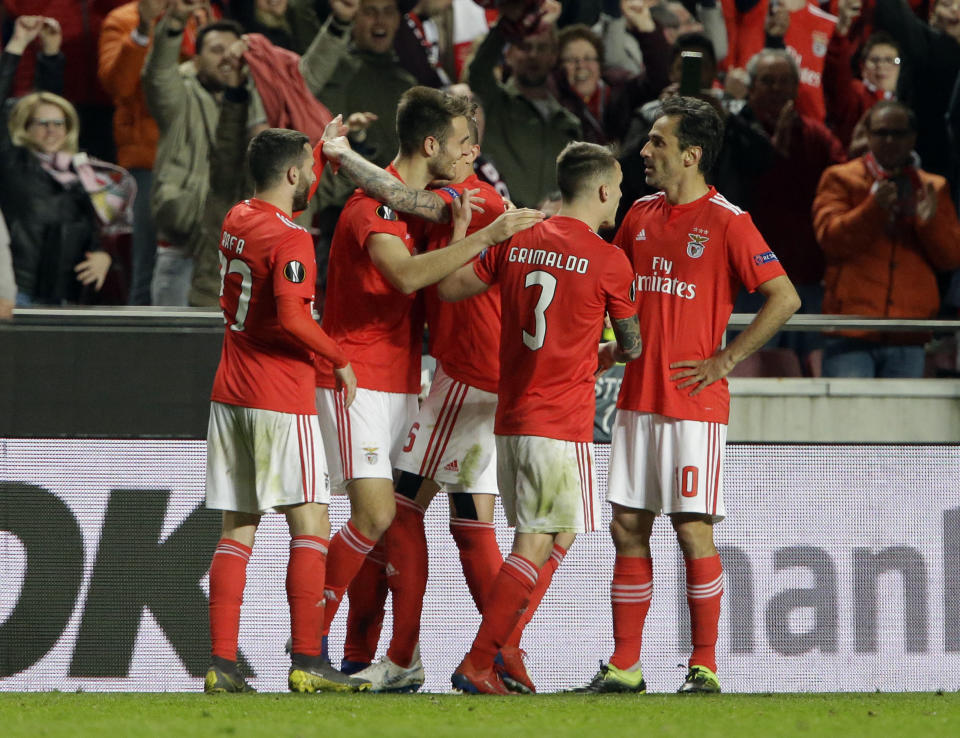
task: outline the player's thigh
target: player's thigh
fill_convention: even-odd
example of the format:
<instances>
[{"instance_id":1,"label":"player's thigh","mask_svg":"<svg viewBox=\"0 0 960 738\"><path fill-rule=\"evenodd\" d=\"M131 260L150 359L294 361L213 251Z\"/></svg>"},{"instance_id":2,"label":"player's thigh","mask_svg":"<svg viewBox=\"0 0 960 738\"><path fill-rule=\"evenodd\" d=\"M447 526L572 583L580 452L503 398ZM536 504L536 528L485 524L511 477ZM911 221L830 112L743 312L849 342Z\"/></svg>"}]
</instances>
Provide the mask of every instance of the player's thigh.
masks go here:
<instances>
[{"instance_id":1,"label":"player's thigh","mask_svg":"<svg viewBox=\"0 0 960 738\"><path fill-rule=\"evenodd\" d=\"M727 428L725 424L704 421L682 420L662 418L663 432L661 442L661 470L666 479L662 489L662 507L663 513L706 516L711 522L717 522L726 516L723 495L723 471Z\"/></svg>"},{"instance_id":2,"label":"player's thigh","mask_svg":"<svg viewBox=\"0 0 960 738\"><path fill-rule=\"evenodd\" d=\"M493 425L497 399L495 394L484 391L453 379L444 373L442 367L437 370L431 390L410 427L397 460L397 468L439 482L448 492L459 491L494 493L496 488L495 444L493 434Z\"/></svg>"},{"instance_id":3,"label":"player's thigh","mask_svg":"<svg viewBox=\"0 0 960 738\"><path fill-rule=\"evenodd\" d=\"M509 522L517 527L518 532L533 533L576 533L594 531L597 525L599 504L597 499L592 443L578 443L534 436L497 436L498 478L503 506Z\"/></svg>"},{"instance_id":4,"label":"player's thigh","mask_svg":"<svg viewBox=\"0 0 960 738\"><path fill-rule=\"evenodd\" d=\"M611 441L607 499L615 506L638 510L648 510L655 514L661 511L661 489L664 481L658 457L659 429L655 421L658 415L627 410L617 410L611 432Z\"/></svg>"},{"instance_id":5,"label":"player's thigh","mask_svg":"<svg viewBox=\"0 0 960 738\"><path fill-rule=\"evenodd\" d=\"M356 478L347 482L346 488L351 504L351 519L356 527L366 536L375 540L388 528L396 513L396 503L392 479L374 478Z\"/></svg>"},{"instance_id":6,"label":"player's thigh","mask_svg":"<svg viewBox=\"0 0 960 738\"><path fill-rule=\"evenodd\" d=\"M254 460L249 443L243 417L238 407L211 401L207 433L205 494L207 508L253 513L257 513Z\"/></svg>"}]
</instances>

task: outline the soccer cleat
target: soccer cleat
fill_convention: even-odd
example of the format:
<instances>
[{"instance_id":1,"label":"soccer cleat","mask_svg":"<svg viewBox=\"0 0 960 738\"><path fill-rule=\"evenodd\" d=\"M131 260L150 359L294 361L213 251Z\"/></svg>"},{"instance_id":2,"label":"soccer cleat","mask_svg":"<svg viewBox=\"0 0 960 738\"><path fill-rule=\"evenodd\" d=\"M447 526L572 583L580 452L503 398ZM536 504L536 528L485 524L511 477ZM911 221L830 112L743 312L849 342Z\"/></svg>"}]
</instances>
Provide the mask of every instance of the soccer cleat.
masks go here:
<instances>
[{"instance_id":1,"label":"soccer cleat","mask_svg":"<svg viewBox=\"0 0 960 738\"><path fill-rule=\"evenodd\" d=\"M406 693L418 691L425 681L424 671L419 652L418 645L409 667L402 667L393 662L386 655L366 668L356 673L355 678L367 680L372 684L370 691L381 693Z\"/></svg>"},{"instance_id":2,"label":"soccer cleat","mask_svg":"<svg viewBox=\"0 0 960 738\"><path fill-rule=\"evenodd\" d=\"M204 692L208 694L223 693L252 693L257 691L247 683L238 670L225 669L215 664L211 664L206 674L204 682Z\"/></svg>"},{"instance_id":3,"label":"soccer cleat","mask_svg":"<svg viewBox=\"0 0 960 738\"><path fill-rule=\"evenodd\" d=\"M370 690L371 685L369 681L346 675L333 668L329 661L322 660L317 664L308 665L295 662L291 665L288 680L288 685L291 692L305 693L328 692L357 692Z\"/></svg>"},{"instance_id":4,"label":"soccer cleat","mask_svg":"<svg viewBox=\"0 0 960 738\"><path fill-rule=\"evenodd\" d=\"M601 663L598 672L588 685L574 689L573 692L586 693L626 693L645 694L646 686L639 663L629 670L624 670L609 664Z\"/></svg>"},{"instance_id":5,"label":"soccer cleat","mask_svg":"<svg viewBox=\"0 0 960 738\"><path fill-rule=\"evenodd\" d=\"M720 693L721 689L719 679L715 672L704 666L698 665L694 665L689 667L685 680L678 690L678 693L686 694L699 693L699 694Z\"/></svg>"},{"instance_id":6,"label":"soccer cleat","mask_svg":"<svg viewBox=\"0 0 960 738\"><path fill-rule=\"evenodd\" d=\"M521 649L515 646L505 646L498 652L495 662L494 669L501 678L506 687L513 692L525 694L536 694L536 688L528 674L525 662L526 653Z\"/></svg>"},{"instance_id":7,"label":"soccer cleat","mask_svg":"<svg viewBox=\"0 0 960 738\"><path fill-rule=\"evenodd\" d=\"M485 670L479 670L473 667L469 660L469 656L466 656L450 678L455 689L467 694L479 694L510 695L514 694L506 686L493 667Z\"/></svg>"}]
</instances>

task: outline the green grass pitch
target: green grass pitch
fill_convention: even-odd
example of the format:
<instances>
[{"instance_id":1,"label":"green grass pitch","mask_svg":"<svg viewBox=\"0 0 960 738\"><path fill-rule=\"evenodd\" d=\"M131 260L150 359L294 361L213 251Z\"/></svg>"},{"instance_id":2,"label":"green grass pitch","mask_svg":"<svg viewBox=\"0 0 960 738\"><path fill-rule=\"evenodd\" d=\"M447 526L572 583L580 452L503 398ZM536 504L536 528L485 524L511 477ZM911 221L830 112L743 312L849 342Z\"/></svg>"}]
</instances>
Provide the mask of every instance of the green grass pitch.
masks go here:
<instances>
[{"instance_id":1,"label":"green grass pitch","mask_svg":"<svg viewBox=\"0 0 960 738\"><path fill-rule=\"evenodd\" d=\"M475 697L456 695L301 695L269 694L209 696L198 694L0 693L0 736L12 738L55 736L110 738L117 736L163 736L216 738L220 736L359 738L386 736L429 738L474 736L540 738L620 738L658 736L697 738L796 736L864 736L926 738L933 736L960 736L960 693L751 695L684 696L670 695L628 696L547 695L530 697Z\"/></svg>"}]
</instances>

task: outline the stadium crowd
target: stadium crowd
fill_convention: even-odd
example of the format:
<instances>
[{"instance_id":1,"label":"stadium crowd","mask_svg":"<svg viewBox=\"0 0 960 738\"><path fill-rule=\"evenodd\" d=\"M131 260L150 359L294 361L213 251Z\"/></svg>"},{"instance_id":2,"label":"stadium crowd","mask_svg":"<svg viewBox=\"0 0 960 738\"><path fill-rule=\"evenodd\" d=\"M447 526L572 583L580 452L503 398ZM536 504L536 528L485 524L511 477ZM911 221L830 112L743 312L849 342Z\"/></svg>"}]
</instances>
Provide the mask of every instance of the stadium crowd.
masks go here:
<instances>
[{"instance_id":1,"label":"stadium crowd","mask_svg":"<svg viewBox=\"0 0 960 738\"><path fill-rule=\"evenodd\" d=\"M749 211L802 296L802 312L909 318L953 316L960 305L960 232L955 217L960 166L960 8L954 0L832 0L825 2L610 0L511 0L505 2L460 0L3 0L3 53L0 70L5 122L0 133L0 214L0 317L9 317L14 305L107 304L216 306L221 287L215 237L229 206L253 190L240 172L246 143L266 126L304 130L314 144L333 113L343 113L354 149L384 167L398 148L392 118L401 94L417 83L469 96L481 110L483 150L475 171L514 204L554 212L559 202L553 164L564 145L578 139L611 146L624 168L624 194L617 223L634 199L649 193L640 153L660 103L682 89L713 104L725 120L725 144L708 180L733 203ZM786 373L923 377L923 335L903 333L832 335L784 332L768 346L792 357ZM319 290L324 290L330 238L354 183L327 170L309 210L298 219L315 237ZM909 107L905 125L872 131L869 110L886 99ZM909 364L860 360L888 349L909 348ZM848 171L863 187L843 194L836 190L838 171ZM876 150L900 141L903 156L882 165ZM736 311L755 311L756 296L742 293Z\"/></svg>"}]
</instances>

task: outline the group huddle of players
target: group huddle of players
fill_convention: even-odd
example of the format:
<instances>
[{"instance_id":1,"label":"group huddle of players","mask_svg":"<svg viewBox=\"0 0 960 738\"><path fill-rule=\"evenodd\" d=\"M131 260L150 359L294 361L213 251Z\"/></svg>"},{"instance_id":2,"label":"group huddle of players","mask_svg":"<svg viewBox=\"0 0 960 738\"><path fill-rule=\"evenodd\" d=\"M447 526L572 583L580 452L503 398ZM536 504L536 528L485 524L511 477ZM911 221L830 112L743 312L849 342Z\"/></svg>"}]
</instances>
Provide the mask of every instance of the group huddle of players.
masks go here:
<instances>
[{"instance_id":1,"label":"group huddle of players","mask_svg":"<svg viewBox=\"0 0 960 738\"><path fill-rule=\"evenodd\" d=\"M204 690L214 692L250 691L235 662L246 568L261 513L284 512L292 534L286 581L291 625L289 688L293 691L416 691L425 681L419 650L421 612L427 581L426 507L440 490L450 495L450 528L482 623L470 650L452 676L453 687L467 693L534 693L519 639L576 534L594 531L600 516L592 447L595 377L616 363L628 361L612 436L609 486L616 560L611 591L615 652L585 690L595 692L644 692L640 638L653 590L649 539L655 515L669 514L685 559L694 648L681 692L719 692L715 652L723 574L711 527L724 516L722 470L729 397L723 376L770 337L799 305L795 291L747 214L730 204L703 180L719 148L723 125L710 105L685 97L666 102L643 153L648 183L662 191L634 203L611 245L596 233L614 222L620 198L621 168L609 149L573 142L557 158L557 181L563 203L557 216L512 207L473 174L480 138L468 101L420 86L405 93L396 112L400 152L385 172L353 155L336 120L314 150L299 132L270 128L252 140L247 158L257 191L227 214L220 246L225 339L213 390L208 435L207 506L223 510L223 531L210 568L211 663ZM324 164L338 166L360 186L342 212L333 237L321 326L311 319L316 270L311 237L291 219L305 207ZM740 284L768 298L751 325L723 350L720 341ZM343 663L335 670L327 654L327 633L346 593L350 598ZM421 344L425 322L437 370L428 397L419 405ZM492 524L497 495L516 534L511 553L503 559ZM350 497L351 519L331 538L327 506L331 493ZM376 657L387 590L392 594L393 630L386 654ZM606 317L617 340L600 343Z\"/></svg>"}]
</instances>

